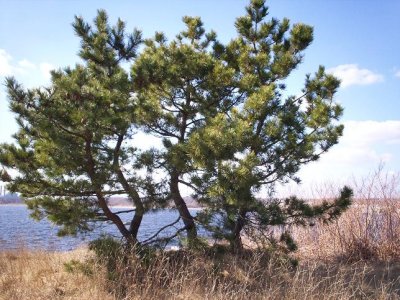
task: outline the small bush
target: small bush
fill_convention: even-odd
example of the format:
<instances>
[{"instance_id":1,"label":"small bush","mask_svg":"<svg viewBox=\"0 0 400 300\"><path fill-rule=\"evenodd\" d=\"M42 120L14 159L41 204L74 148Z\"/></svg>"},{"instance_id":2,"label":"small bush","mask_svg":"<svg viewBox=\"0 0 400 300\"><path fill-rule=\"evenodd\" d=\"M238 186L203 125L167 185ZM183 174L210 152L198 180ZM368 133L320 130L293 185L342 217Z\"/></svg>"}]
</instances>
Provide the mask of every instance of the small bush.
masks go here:
<instances>
[{"instance_id":1,"label":"small bush","mask_svg":"<svg viewBox=\"0 0 400 300\"><path fill-rule=\"evenodd\" d=\"M73 259L69 261L64 263L64 267L65 271L70 273L79 272L83 274L88 276L92 276L94 272L93 267L94 269L94 265L92 260L88 260L84 262L82 262L78 260Z\"/></svg>"}]
</instances>

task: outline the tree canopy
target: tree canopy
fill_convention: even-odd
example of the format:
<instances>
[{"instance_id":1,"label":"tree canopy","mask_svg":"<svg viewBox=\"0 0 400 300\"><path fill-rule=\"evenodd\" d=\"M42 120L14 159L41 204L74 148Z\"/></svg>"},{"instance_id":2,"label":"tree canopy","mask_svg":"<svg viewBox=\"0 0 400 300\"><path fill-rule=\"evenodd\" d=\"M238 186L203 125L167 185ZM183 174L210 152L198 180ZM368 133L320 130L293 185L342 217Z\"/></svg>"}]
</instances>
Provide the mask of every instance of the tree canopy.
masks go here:
<instances>
[{"instance_id":1,"label":"tree canopy","mask_svg":"<svg viewBox=\"0 0 400 300\"><path fill-rule=\"evenodd\" d=\"M343 125L338 123L344 109L332 100L341 82L321 67L312 75L307 75L300 95L289 95L284 80L301 64L304 51L313 40L313 27L300 23L291 25L289 20L268 19L268 10L263 0L252 0L244 15L236 20L237 37L226 44L219 42L215 32L206 32L199 17L183 17L185 29L170 41L159 31L152 38L144 39L138 30L126 34L125 23L119 19L115 26L109 26L105 11L99 11L92 26L76 16L73 27L81 42L80 56L82 64L53 71L50 87L24 89L13 77L6 80L11 110L16 114L19 130L14 136L16 143L0 145L0 161L3 166L2 179L9 181L8 189L21 193L36 218L46 217L62 227L61 234L71 234L92 229L96 221L112 221L126 240L133 244L141 244L138 233L143 216L149 210L165 206L171 202L178 211L184 225L176 234L186 230L189 246L199 245L198 227L202 226L209 230L215 238L229 241L234 251L241 251L243 232L250 240L265 237L269 244L283 243L287 249L295 250L295 246L289 231L283 230L278 238L265 234L272 226L309 225L319 219L326 222L338 217L350 204L352 192L345 186L336 200L314 206L299 198L276 199L273 194L275 183L301 180L296 175L301 166L315 160L337 143L343 131ZM118 213L111 210L106 200L113 195L127 195L135 207L129 227L125 226ZM145 151L133 137L140 131L161 138L164 146ZM189 210L182 194L182 186L188 187L203 209L194 217ZM264 188L272 192L268 198L260 198L259 193ZM17 170L17 176L9 176L7 169ZM130 71L122 65L128 62Z\"/></svg>"}]
</instances>

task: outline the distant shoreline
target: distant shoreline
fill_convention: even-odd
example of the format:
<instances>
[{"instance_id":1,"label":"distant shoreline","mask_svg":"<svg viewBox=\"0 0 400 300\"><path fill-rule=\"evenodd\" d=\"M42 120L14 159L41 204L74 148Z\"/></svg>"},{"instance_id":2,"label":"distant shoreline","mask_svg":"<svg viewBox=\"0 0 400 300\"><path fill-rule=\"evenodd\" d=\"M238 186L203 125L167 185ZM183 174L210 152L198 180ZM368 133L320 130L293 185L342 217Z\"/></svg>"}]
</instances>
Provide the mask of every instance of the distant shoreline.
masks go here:
<instances>
[{"instance_id":1,"label":"distant shoreline","mask_svg":"<svg viewBox=\"0 0 400 300\"><path fill-rule=\"evenodd\" d=\"M24 203L0 203L0 207L3 206L28 206ZM116 205L110 205L109 207L113 208L122 209L134 209L136 208L132 206ZM203 208L201 207L188 207L188 209L193 210L200 210ZM176 207L167 207L169 208L164 208L167 209L173 209Z\"/></svg>"}]
</instances>

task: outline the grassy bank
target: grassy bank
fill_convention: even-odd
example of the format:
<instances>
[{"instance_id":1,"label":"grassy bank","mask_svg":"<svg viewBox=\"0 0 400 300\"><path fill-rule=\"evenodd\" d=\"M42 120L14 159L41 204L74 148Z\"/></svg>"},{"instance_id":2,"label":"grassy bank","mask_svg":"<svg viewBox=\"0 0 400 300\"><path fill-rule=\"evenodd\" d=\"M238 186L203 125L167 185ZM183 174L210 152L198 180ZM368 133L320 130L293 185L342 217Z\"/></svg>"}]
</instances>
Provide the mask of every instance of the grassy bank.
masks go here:
<instances>
[{"instance_id":1,"label":"grassy bank","mask_svg":"<svg viewBox=\"0 0 400 300\"><path fill-rule=\"evenodd\" d=\"M111 272L107 272L104 262L96 260L94 254L86 248L68 252L45 252L13 251L0 253L0 299L151 299L400 299L400 261L394 257L385 260L378 257L358 257L338 255L328 255L322 258L322 253L334 246L325 245L318 251L322 238L314 244L314 252L309 244L302 246L296 256L302 256L299 265L295 266L288 260L279 257L271 257L258 253L250 252L243 257L236 257L214 253L195 254L186 252L172 252L156 254L147 262L139 261L133 256L128 264L121 259L116 259ZM331 231L326 232L331 235Z\"/></svg>"},{"instance_id":2,"label":"grassy bank","mask_svg":"<svg viewBox=\"0 0 400 300\"><path fill-rule=\"evenodd\" d=\"M0 299L81 299L113 299L105 290L105 283L102 274L98 272L98 276L90 278L81 272L68 272L63 264L72 260L83 261L87 260L89 253L87 249L80 249L69 252L37 252L21 250L15 251L0 252Z\"/></svg>"},{"instance_id":3,"label":"grassy bank","mask_svg":"<svg viewBox=\"0 0 400 300\"><path fill-rule=\"evenodd\" d=\"M149 264L133 263L127 268L125 264L116 263L114 276L110 277L102 266L94 261L88 263L91 253L87 250L78 250L67 253L31 252L22 251L14 252L5 252L0 254L0 299L147 299L326 299L393 299L400 298L400 278L400 262L360 261L351 263L315 260L303 260L297 268L286 262L276 258L266 260L263 255L257 254L242 258L195 255L186 253L174 252L159 255Z\"/></svg>"},{"instance_id":4,"label":"grassy bank","mask_svg":"<svg viewBox=\"0 0 400 300\"><path fill-rule=\"evenodd\" d=\"M150 259L138 259L134 254L124 259L119 256L99 259L89 249L80 249L69 252L37 252L21 251L0 252L0 300L29 299L208 299L400 299L400 216L399 177L375 176L370 181L364 180L353 185L357 199L351 208L333 223L328 225L316 224L312 227L291 229L299 244L299 250L291 257L299 260L297 267L286 257L257 252L249 250L240 257L216 251L205 251L201 253L191 253L183 251L158 253L152 253ZM326 189L320 199L331 197Z\"/></svg>"}]
</instances>

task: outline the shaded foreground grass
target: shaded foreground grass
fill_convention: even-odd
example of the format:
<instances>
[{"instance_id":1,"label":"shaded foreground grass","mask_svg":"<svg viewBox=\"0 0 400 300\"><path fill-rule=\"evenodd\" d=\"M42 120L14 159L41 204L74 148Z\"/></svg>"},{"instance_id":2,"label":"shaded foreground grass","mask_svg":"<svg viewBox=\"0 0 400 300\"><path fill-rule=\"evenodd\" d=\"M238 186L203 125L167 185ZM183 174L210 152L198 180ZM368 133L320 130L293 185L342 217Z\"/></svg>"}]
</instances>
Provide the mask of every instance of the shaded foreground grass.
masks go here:
<instances>
[{"instance_id":1,"label":"shaded foreground grass","mask_svg":"<svg viewBox=\"0 0 400 300\"><path fill-rule=\"evenodd\" d=\"M93 255L88 249L80 249L66 253L14 251L0 253L0 299L148 299L352 299L400 299L400 262L360 261L351 263L334 261L303 260L296 268L289 262L278 257L270 257L254 252L243 257L235 257L227 255L192 254L187 252L171 252L155 255L150 263L133 259L129 264L117 259L111 276L107 273L103 264L95 260Z\"/></svg>"}]
</instances>

